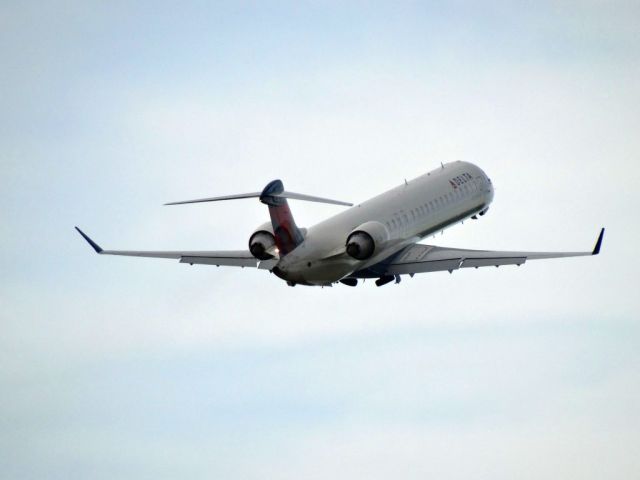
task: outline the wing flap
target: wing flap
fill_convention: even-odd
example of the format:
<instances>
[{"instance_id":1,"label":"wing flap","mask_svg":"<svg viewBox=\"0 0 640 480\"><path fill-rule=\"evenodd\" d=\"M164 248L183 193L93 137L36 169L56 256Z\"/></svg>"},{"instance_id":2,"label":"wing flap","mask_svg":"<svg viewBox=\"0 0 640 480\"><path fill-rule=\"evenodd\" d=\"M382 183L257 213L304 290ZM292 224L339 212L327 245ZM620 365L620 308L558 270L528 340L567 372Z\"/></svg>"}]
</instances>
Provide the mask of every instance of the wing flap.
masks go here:
<instances>
[{"instance_id":1,"label":"wing flap","mask_svg":"<svg viewBox=\"0 0 640 480\"><path fill-rule=\"evenodd\" d=\"M248 251L130 251L104 250L99 254L108 255L171 259L179 260L180 263L213 265L220 266L253 267L257 266L258 260Z\"/></svg>"},{"instance_id":2,"label":"wing flap","mask_svg":"<svg viewBox=\"0 0 640 480\"><path fill-rule=\"evenodd\" d=\"M416 262L392 264L386 270L385 274L392 275L397 275L419 273L425 273L439 271L455 270L455 269L459 268L460 260L455 258L454 259L442 260L435 260Z\"/></svg>"},{"instance_id":3,"label":"wing flap","mask_svg":"<svg viewBox=\"0 0 640 480\"><path fill-rule=\"evenodd\" d=\"M221 256L221 252L216 252L216 255L184 255L180 257L180 263L197 264L224 266L252 267L256 267L258 262L256 258L250 255L251 254L247 251L250 257L239 257Z\"/></svg>"},{"instance_id":4,"label":"wing flap","mask_svg":"<svg viewBox=\"0 0 640 480\"><path fill-rule=\"evenodd\" d=\"M505 257L497 258L499 257L487 258L466 258L461 260L462 264L459 268L475 268L491 266L512 265L520 265L526 262L527 257L519 257Z\"/></svg>"}]
</instances>

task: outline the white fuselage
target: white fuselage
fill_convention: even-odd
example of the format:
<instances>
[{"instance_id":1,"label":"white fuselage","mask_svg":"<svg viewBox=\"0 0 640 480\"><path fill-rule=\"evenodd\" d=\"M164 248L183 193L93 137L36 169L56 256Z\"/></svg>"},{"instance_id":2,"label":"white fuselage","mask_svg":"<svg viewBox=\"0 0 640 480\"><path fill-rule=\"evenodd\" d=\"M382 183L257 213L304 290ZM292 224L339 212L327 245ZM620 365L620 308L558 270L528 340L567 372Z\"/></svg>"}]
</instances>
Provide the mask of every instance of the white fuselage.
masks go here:
<instances>
[{"instance_id":1,"label":"white fuselage","mask_svg":"<svg viewBox=\"0 0 640 480\"><path fill-rule=\"evenodd\" d=\"M487 209L493 198L493 188L490 180L480 168L468 162L457 161L443 166L370 199L309 228L302 243L294 250L282 258L278 264L279 275L291 282L312 285L329 285L358 271L365 270L425 237L433 234ZM366 260L358 260L345 253L345 246L348 236L361 225L372 220L383 225L387 240L381 245L377 245L374 254Z\"/></svg>"}]
</instances>

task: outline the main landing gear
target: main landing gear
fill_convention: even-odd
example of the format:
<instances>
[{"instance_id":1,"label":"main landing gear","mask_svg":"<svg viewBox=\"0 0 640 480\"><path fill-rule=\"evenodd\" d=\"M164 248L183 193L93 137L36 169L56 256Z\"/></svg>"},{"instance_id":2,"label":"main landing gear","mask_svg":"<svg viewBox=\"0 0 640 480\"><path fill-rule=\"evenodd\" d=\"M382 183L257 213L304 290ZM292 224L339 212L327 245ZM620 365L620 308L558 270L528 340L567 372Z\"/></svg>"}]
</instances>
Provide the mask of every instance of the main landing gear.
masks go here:
<instances>
[{"instance_id":1,"label":"main landing gear","mask_svg":"<svg viewBox=\"0 0 640 480\"><path fill-rule=\"evenodd\" d=\"M400 275L385 275L376 280L375 282L376 286L380 287L391 282L395 280L396 284L400 283L401 279Z\"/></svg>"},{"instance_id":2,"label":"main landing gear","mask_svg":"<svg viewBox=\"0 0 640 480\"><path fill-rule=\"evenodd\" d=\"M478 215L483 216L488 212L489 208L487 207L478 213ZM472 217L471 215L471 219L476 220L478 219L478 217L475 213Z\"/></svg>"}]
</instances>

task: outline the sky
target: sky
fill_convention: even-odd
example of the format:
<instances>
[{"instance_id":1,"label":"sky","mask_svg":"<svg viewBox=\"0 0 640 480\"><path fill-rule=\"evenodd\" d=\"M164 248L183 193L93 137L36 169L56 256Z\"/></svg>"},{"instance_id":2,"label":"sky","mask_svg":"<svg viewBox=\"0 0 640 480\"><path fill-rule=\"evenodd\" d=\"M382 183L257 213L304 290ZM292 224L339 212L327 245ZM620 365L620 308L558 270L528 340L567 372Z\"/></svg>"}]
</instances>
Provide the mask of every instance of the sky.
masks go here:
<instances>
[{"instance_id":1,"label":"sky","mask_svg":"<svg viewBox=\"0 0 640 480\"><path fill-rule=\"evenodd\" d=\"M1 2L0 12L0 479L333 478L629 479L640 476L640 300L637 292L640 159L640 8L637 2L588 0L579 2L121 2ZM253 229L269 218L263 205L254 200L163 208L170 201L258 190L277 177L291 190L358 203L451 160L476 162L492 178L496 194L488 215L425 241L451 247L523 250L591 250L601 226L608 228L600 257L531 262L523 266L418 275L397 285L321 288L290 287L264 271L187 266L164 260L96 256L72 228L78 224L105 249L211 250L244 248ZM290 202L298 225L308 226L340 211L342 207Z\"/></svg>"}]
</instances>

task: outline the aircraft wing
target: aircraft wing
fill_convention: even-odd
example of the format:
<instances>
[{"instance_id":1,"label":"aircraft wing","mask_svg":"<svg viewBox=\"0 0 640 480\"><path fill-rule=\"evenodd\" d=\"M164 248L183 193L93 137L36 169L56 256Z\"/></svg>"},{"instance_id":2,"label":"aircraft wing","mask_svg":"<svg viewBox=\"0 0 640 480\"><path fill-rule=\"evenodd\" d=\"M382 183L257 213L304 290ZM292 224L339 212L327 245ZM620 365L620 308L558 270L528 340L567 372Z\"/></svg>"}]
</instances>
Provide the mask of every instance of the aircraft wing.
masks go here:
<instances>
[{"instance_id":1,"label":"aircraft wing","mask_svg":"<svg viewBox=\"0 0 640 480\"><path fill-rule=\"evenodd\" d=\"M157 258L176 259L181 263L196 264L202 264L222 266L251 267L270 270L274 267L278 260L272 259L264 261L260 261L254 257L248 250L228 251L137 251L115 250L104 250L88 236L77 227L75 227L80 234L98 254Z\"/></svg>"},{"instance_id":2,"label":"aircraft wing","mask_svg":"<svg viewBox=\"0 0 640 480\"><path fill-rule=\"evenodd\" d=\"M470 250L424 245L414 245L406 248L380 266L384 266L382 273L386 275L395 275L412 274L439 271L451 271L463 268L509 265L520 265L530 260L597 255L600 251L604 233L604 228L601 230L593 250L586 252L541 252ZM375 265L372 270L378 271Z\"/></svg>"}]
</instances>

